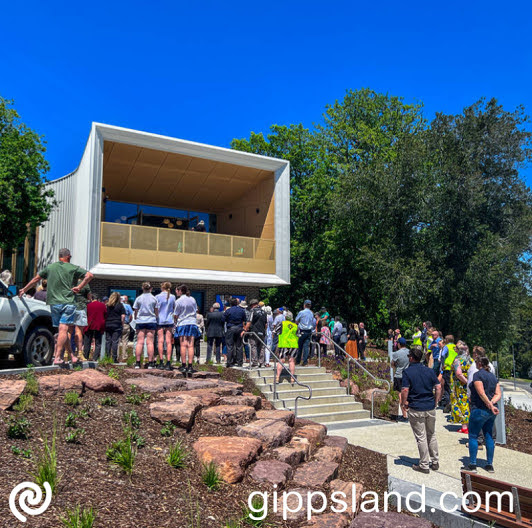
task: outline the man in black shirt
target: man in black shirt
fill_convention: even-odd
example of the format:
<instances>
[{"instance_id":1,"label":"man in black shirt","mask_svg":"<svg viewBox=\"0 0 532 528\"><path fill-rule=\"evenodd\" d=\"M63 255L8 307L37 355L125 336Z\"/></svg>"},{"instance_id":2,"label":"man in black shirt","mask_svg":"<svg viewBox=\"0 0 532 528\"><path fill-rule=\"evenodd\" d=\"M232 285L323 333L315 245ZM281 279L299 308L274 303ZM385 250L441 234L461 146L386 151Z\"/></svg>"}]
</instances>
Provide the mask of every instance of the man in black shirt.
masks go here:
<instances>
[{"instance_id":1,"label":"man in black shirt","mask_svg":"<svg viewBox=\"0 0 532 528\"><path fill-rule=\"evenodd\" d=\"M265 338L267 319L266 313L259 307L259 303L257 299L252 299L250 302L250 318L246 325L246 330L257 334L249 336L250 354L251 367L259 366L261 368L264 363L264 347L263 343Z\"/></svg>"},{"instance_id":2,"label":"man in black shirt","mask_svg":"<svg viewBox=\"0 0 532 528\"><path fill-rule=\"evenodd\" d=\"M227 349L227 367L237 366L242 367L243 362L242 336L244 325L247 321L246 316L246 312L243 308L239 306L239 299L234 297L231 301L231 307L228 309L223 314L227 329L225 337Z\"/></svg>"},{"instance_id":3,"label":"man in black shirt","mask_svg":"<svg viewBox=\"0 0 532 528\"><path fill-rule=\"evenodd\" d=\"M205 319L205 324L207 336L207 356L206 360L207 362L211 361L212 355L212 348L214 343L216 359L216 363L221 363L221 349L224 332L224 312L220 312L220 303L214 303L213 307L213 311L208 313Z\"/></svg>"}]
</instances>

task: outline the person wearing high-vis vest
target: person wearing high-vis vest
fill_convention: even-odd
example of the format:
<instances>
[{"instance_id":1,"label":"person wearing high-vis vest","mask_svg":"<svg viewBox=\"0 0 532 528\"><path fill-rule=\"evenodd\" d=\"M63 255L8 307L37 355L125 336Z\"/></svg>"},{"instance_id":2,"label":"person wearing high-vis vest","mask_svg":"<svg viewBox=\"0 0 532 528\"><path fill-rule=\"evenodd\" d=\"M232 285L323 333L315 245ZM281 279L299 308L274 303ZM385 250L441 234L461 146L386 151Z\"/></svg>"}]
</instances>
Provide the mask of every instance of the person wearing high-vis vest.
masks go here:
<instances>
[{"instance_id":1,"label":"person wearing high-vis vest","mask_svg":"<svg viewBox=\"0 0 532 528\"><path fill-rule=\"evenodd\" d=\"M415 327L415 332L412 337L413 337L412 347L413 346L418 346L422 347L422 343L421 338L422 333L419 327Z\"/></svg>"},{"instance_id":2,"label":"person wearing high-vis vest","mask_svg":"<svg viewBox=\"0 0 532 528\"><path fill-rule=\"evenodd\" d=\"M442 377L444 382L443 393L441 404L445 413L450 412L451 408L450 396L451 382L451 371L457 355L455 348L454 337L453 335L447 335L445 338L445 345L442 351L440 360Z\"/></svg>"},{"instance_id":3,"label":"person wearing high-vis vest","mask_svg":"<svg viewBox=\"0 0 532 528\"><path fill-rule=\"evenodd\" d=\"M288 358L290 372L292 376L291 383L293 384L295 380L295 360L297 356L299 347L299 339L297 335L298 325L292 321L286 320L277 324L273 331L274 333L278 335L278 346L276 353L280 361L277 366L277 383L279 383L281 379L281 375L283 371L283 365Z\"/></svg>"}]
</instances>

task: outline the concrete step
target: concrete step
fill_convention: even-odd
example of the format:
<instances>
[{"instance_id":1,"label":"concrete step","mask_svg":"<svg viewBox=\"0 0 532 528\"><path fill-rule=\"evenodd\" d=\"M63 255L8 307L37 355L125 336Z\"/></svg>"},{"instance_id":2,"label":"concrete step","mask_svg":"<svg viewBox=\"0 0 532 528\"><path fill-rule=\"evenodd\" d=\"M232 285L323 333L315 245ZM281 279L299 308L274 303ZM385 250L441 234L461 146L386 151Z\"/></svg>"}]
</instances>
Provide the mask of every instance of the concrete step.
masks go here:
<instances>
[{"instance_id":1,"label":"concrete step","mask_svg":"<svg viewBox=\"0 0 532 528\"><path fill-rule=\"evenodd\" d=\"M313 393L311 400L298 399L298 408L305 406L309 406L327 404L356 403L353 397L345 394L341 395L319 396L316 397ZM275 408L280 409L293 409L295 405L295 398L286 398L282 400L271 401Z\"/></svg>"},{"instance_id":2,"label":"concrete step","mask_svg":"<svg viewBox=\"0 0 532 528\"><path fill-rule=\"evenodd\" d=\"M325 404L310 406L300 406L298 401L298 417L304 417L309 415L322 414L335 414L340 412L355 411L359 411L364 409L361 403L356 402L351 402L331 404Z\"/></svg>"},{"instance_id":3,"label":"concrete step","mask_svg":"<svg viewBox=\"0 0 532 528\"><path fill-rule=\"evenodd\" d=\"M306 366L307 367L296 366L295 371L296 374L300 374L306 373L310 374L321 373L326 373L326 369L324 367ZM273 375L273 363L272 366L268 368L252 369L250 372L251 378L265 376L269 376Z\"/></svg>"},{"instance_id":4,"label":"concrete step","mask_svg":"<svg viewBox=\"0 0 532 528\"><path fill-rule=\"evenodd\" d=\"M316 389L333 388L340 387L338 381L332 380L322 380L318 381L301 381L300 383L311 386L312 390ZM304 387L302 387L296 383L292 386L292 384L285 380L283 382L277 385L277 391L283 391L296 390L307 389ZM269 391L273 391L273 383L262 383L257 379L256 384L262 392Z\"/></svg>"},{"instance_id":5,"label":"concrete step","mask_svg":"<svg viewBox=\"0 0 532 528\"><path fill-rule=\"evenodd\" d=\"M295 386L294 389L286 390L281 386L277 390L278 399L293 399L299 396L307 397L309 393L308 389ZM322 396L337 396L346 395L346 389L338 386L336 387L320 388L318 389L312 388L312 399ZM268 400L273 401L273 390L268 391L261 388L263 393ZM279 390L281 387L283 390Z\"/></svg>"},{"instance_id":6,"label":"concrete step","mask_svg":"<svg viewBox=\"0 0 532 528\"><path fill-rule=\"evenodd\" d=\"M331 413L323 413L309 414L304 416L305 420L306 419L312 420L319 423L329 423L342 421L361 420L370 419L370 411L362 410L356 410L354 411L347 411ZM299 415L299 408L298 413Z\"/></svg>"},{"instance_id":7,"label":"concrete step","mask_svg":"<svg viewBox=\"0 0 532 528\"><path fill-rule=\"evenodd\" d=\"M334 382L332 375L327 373L308 373L304 372L298 373L296 371L296 377L301 383L305 383L317 381L329 381ZM254 378L255 383L261 383L266 384L268 383L273 384L274 376L270 371L269 375Z\"/></svg>"}]
</instances>

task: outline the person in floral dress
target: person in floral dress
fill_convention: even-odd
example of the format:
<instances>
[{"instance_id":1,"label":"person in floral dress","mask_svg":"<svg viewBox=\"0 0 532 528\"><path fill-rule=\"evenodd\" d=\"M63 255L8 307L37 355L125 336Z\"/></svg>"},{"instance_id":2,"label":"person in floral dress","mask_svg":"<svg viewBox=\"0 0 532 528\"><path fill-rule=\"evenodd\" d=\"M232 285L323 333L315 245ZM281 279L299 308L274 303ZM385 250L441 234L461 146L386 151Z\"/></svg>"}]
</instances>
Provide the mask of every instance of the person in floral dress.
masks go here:
<instances>
[{"instance_id":1,"label":"person in floral dress","mask_svg":"<svg viewBox=\"0 0 532 528\"><path fill-rule=\"evenodd\" d=\"M469 352L468 346L462 341L458 341L456 348L457 356L454 362L451 377L451 422L461 424L460 432L468 435L468 427L470 412L467 391L467 383L468 371L472 363Z\"/></svg>"}]
</instances>

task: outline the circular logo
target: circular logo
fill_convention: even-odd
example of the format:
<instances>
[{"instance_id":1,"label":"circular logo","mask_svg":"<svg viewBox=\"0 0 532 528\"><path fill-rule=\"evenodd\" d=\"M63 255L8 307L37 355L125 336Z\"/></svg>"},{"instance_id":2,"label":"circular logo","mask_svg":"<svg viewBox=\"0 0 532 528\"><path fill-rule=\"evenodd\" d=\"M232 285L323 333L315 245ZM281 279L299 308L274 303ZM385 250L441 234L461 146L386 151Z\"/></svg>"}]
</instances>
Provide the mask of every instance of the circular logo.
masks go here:
<instances>
[{"instance_id":1,"label":"circular logo","mask_svg":"<svg viewBox=\"0 0 532 528\"><path fill-rule=\"evenodd\" d=\"M26 522L27 518L17 509L16 498L17 494L21 491L18 501L18 505L22 511L28 515L33 516L40 515L49 507L52 497L51 485L47 482L44 483L45 496L44 501L41 506L37 506L43 499L43 495L41 487L32 482L22 482L15 487L12 491L9 498L9 506L11 511L16 518L22 522Z\"/></svg>"}]
</instances>

